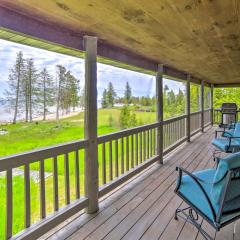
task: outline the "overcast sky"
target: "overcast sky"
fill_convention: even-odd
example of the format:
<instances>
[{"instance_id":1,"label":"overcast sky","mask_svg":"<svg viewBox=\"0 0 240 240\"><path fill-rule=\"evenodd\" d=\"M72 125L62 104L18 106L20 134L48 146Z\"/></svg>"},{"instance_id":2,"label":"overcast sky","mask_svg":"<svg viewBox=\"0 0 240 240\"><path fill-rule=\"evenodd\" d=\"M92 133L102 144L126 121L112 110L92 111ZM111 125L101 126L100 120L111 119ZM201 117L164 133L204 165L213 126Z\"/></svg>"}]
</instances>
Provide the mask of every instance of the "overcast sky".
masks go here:
<instances>
[{"instance_id":1,"label":"overcast sky","mask_svg":"<svg viewBox=\"0 0 240 240\"><path fill-rule=\"evenodd\" d=\"M56 65L60 64L64 66L74 74L80 81L81 88L83 87L84 81L84 63L83 59L68 56L31 47L6 41L4 40L0 40L0 97L3 97L3 93L7 87L7 82L8 78L9 70L13 65L16 58L16 54L22 50L24 58L33 58L36 67L40 70L45 66L51 74L55 77L56 75ZM128 81L132 89L133 95L138 96L151 96L155 95L155 77L153 76L131 71L122 69L107 65L98 63L98 99L101 98L103 89L107 87L108 84L111 80L118 95L118 96L122 96L124 92L126 83ZM175 90L173 91L178 92L179 88L184 89L184 85L178 82L170 81L165 79L163 84L168 84L169 88Z\"/></svg>"}]
</instances>

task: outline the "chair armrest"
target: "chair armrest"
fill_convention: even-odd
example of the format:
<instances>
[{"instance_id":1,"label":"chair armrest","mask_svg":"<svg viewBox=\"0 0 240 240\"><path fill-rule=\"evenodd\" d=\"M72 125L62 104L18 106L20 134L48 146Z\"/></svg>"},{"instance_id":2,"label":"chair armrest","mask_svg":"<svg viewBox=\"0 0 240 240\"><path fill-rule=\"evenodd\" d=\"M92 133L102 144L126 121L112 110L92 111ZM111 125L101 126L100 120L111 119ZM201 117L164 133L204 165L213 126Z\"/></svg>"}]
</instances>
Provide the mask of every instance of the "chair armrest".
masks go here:
<instances>
[{"instance_id":1,"label":"chair armrest","mask_svg":"<svg viewBox=\"0 0 240 240\"><path fill-rule=\"evenodd\" d=\"M216 218L216 214L212 204L208 196L201 183L201 181L204 182L204 180L202 180L197 177L196 176L185 169L179 166L177 168L176 166L176 171L179 171L179 176L178 183L176 187L175 192L177 193L181 185L182 179L182 173L184 173L189 176L189 177L193 179L193 180L200 189L204 196L210 208L212 214L215 220Z\"/></svg>"}]
</instances>

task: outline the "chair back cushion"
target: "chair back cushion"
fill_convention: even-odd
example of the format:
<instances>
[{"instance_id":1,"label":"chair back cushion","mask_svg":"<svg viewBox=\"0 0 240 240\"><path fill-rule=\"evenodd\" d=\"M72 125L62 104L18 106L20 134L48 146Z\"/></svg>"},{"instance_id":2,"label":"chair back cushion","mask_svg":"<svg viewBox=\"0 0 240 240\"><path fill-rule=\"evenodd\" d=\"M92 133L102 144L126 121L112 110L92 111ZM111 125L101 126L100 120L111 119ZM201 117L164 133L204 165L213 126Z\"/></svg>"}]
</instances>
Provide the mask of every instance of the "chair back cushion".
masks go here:
<instances>
[{"instance_id":1,"label":"chair back cushion","mask_svg":"<svg viewBox=\"0 0 240 240\"><path fill-rule=\"evenodd\" d=\"M234 137L240 137L240 122L237 122L235 126L235 128L233 134ZM235 139L239 141L240 139Z\"/></svg>"},{"instance_id":2,"label":"chair back cushion","mask_svg":"<svg viewBox=\"0 0 240 240\"><path fill-rule=\"evenodd\" d=\"M216 204L219 204L221 200L224 196L223 197L225 187L227 183L227 174L229 170L234 170L232 169L240 168L240 152L238 152L226 157L223 159L221 159L217 168L214 178L211 192L212 198ZM225 200L228 201L232 200L238 197L240 197L240 178L236 178L236 175L235 178L231 181L229 186L228 189Z\"/></svg>"}]
</instances>

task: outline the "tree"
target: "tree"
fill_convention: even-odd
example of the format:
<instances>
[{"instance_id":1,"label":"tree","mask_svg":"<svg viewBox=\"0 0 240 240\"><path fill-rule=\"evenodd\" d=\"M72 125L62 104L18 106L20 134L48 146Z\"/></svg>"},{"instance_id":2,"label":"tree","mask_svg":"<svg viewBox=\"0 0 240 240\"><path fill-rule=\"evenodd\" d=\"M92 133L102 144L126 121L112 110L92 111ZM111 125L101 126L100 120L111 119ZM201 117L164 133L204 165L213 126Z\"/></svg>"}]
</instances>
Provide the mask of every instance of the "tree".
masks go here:
<instances>
[{"instance_id":1,"label":"tree","mask_svg":"<svg viewBox=\"0 0 240 240\"><path fill-rule=\"evenodd\" d=\"M18 112L19 112L20 104L22 104L21 100L22 94L22 85L24 77L25 69L25 63L22 52L21 51L17 53L17 55L16 60L14 65L11 70L10 68L10 73L8 77L8 81L9 89L5 92L6 100L7 103L10 108L14 108L13 120L13 124L16 124Z\"/></svg>"},{"instance_id":2,"label":"tree","mask_svg":"<svg viewBox=\"0 0 240 240\"><path fill-rule=\"evenodd\" d=\"M43 120L46 120L46 115L48 111L48 107L53 106L54 104L54 92L55 90L53 78L48 72L46 68L44 68L40 73L39 77L38 90L39 91L38 96L38 100L42 107Z\"/></svg>"},{"instance_id":3,"label":"tree","mask_svg":"<svg viewBox=\"0 0 240 240\"><path fill-rule=\"evenodd\" d=\"M66 81L65 78L66 71L65 67L61 66L62 65L57 65L57 90L56 107L56 120L59 121L59 114L60 108L63 104L63 88Z\"/></svg>"},{"instance_id":4,"label":"tree","mask_svg":"<svg viewBox=\"0 0 240 240\"><path fill-rule=\"evenodd\" d=\"M102 95L102 99L101 102L102 108L107 108L108 106L108 94L106 89L105 88Z\"/></svg>"},{"instance_id":5,"label":"tree","mask_svg":"<svg viewBox=\"0 0 240 240\"><path fill-rule=\"evenodd\" d=\"M124 94L125 100L128 105L131 103L132 97L132 93L131 88L128 82L127 81L126 86L125 93Z\"/></svg>"},{"instance_id":6,"label":"tree","mask_svg":"<svg viewBox=\"0 0 240 240\"><path fill-rule=\"evenodd\" d=\"M36 69L34 65L34 62L32 58L28 59L27 58L26 71L25 70L24 84L25 88L24 86L25 92L24 90L25 100L25 106L26 116L25 120L27 123L28 119L28 111L29 113L29 120L32 121L33 115L33 110L35 103L37 103L36 99L37 89L37 85L36 87L38 76L38 74Z\"/></svg>"},{"instance_id":7,"label":"tree","mask_svg":"<svg viewBox=\"0 0 240 240\"><path fill-rule=\"evenodd\" d=\"M85 105L85 88L84 86L80 92L79 100L79 104L80 108L84 109Z\"/></svg>"},{"instance_id":8,"label":"tree","mask_svg":"<svg viewBox=\"0 0 240 240\"><path fill-rule=\"evenodd\" d=\"M132 127L137 126L137 122L136 115L135 113L131 113L129 107L125 105L125 106L122 107L120 114L120 120L119 118L120 126L123 130L124 129Z\"/></svg>"},{"instance_id":9,"label":"tree","mask_svg":"<svg viewBox=\"0 0 240 240\"><path fill-rule=\"evenodd\" d=\"M109 107L113 107L114 105L114 101L117 96L117 95L114 89L112 82L109 82L107 92L107 99L108 105Z\"/></svg>"},{"instance_id":10,"label":"tree","mask_svg":"<svg viewBox=\"0 0 240 240\"><path fill-rule=\"evenodd\" d=\"M69 112L71 107L73 108L73 110L78 106L79 100L79 94L78 96L79 88L79 80L69 71L68 71L65 76L66 78L66 85L64 91L66 100L65 98L64 100L66 103L65 110Z\"/></svg>"},{"instance_id":11,"label":"tree","mask_svg":"<svg viewBox=\"0 0 240 240\"><path fill-rule=\"evenodd\" d=\"M69 71L67 71L65 67L60 65L57 65L57 92L56 113L56 120L59 120L59 112L61 109L63 114L64 110L66 113L70 112L71 108L73 108L73 109L78 106L79 102L79 94L78 96L79 90L79 82L77 78Z\"/></svg>"}]
</instances>

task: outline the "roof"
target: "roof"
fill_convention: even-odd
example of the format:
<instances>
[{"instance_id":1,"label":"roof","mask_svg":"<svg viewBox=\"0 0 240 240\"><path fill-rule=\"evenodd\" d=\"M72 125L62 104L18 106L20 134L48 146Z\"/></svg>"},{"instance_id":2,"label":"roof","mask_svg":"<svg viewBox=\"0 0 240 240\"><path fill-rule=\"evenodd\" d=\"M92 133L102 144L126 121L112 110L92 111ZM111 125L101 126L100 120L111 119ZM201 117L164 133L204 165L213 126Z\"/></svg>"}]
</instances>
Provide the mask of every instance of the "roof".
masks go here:
<instances>
[{"instance_id":1,"label":"roof","mask_svg":"<svg viewBox=\"0 0 240 240\"><path fill-rule=\"evenodd\" d=\"M85 34L97 36L100 42L99 55L151 71L156 71L158 63L167 65L169 71L176 72L176 76L186 78L185 73L189 73L195 77L213 83L221 84L226 83L240 83L240 26L239 22L240 12L240 2L236 0L176 0L124 0L118 1L110 0L83 0L79 1L73 0L40 1L36 0L1 0L0 4L2 16L1 26L5 28L26 34L75 49L82 50L83 47L79 39ZM12 17L7 19L5 14ZM45 32L44 27L47 27Z\"/></svg>"}]
</instances>

